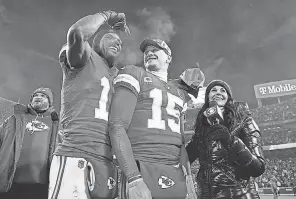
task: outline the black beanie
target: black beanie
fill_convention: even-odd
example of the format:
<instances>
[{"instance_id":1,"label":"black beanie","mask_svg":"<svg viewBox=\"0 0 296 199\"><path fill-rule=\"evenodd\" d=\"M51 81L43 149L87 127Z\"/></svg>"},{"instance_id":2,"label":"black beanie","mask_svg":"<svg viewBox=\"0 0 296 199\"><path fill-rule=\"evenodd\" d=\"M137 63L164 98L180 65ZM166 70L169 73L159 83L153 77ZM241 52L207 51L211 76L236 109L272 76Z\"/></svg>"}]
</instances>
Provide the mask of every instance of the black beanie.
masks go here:
<instances>
[{"instance_id":1,"label":"black beanie","mask_svg":"<svg viewBox=\"0 0 296 199\"><path fill-rule=\"evenodd\" d=\"M229 85L225 82L221 80L214 80L210 82L207 86L205 94L205 102L208 102L209 100L209 93L211 89L215 86L217 86L217 85L222 87L225 88L226 92L227 92L228 96L232 98L232 93Z\"/></svg>"},{"instance_id":2,"label":"black beanie","mask_svg":"<svg viewBox=\"0 0 296 199\"><path fill-rule=\"evenodd\" d=\"M41 93L45 94L48 98L49 103L49 107L51 107L53 104L53 96L52 92L50 88L44 88L43 87L36 89L31 95L30 102L32 102L33 96L35 93Z\"/></svg>"}]
</instances>

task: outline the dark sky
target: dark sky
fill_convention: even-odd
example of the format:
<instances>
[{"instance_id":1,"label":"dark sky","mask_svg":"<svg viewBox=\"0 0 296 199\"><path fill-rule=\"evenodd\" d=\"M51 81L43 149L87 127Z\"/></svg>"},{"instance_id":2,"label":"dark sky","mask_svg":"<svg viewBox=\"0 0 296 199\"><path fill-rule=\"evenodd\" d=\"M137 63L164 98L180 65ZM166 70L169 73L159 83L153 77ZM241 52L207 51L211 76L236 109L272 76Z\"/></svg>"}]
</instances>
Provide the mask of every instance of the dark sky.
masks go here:
<instances>
[{"instance_id":1,"label":"dark sky","mask_svg":"<svg viewBox=\"0 0 296 199\"><path fill-rule=\"evenodd\" d=\"M255 97L253 87L256 84L287 79L294 79L296 75L296 14L296 0L290 0L157 0L107 0L4 0L0 1L0 96L15 101L27 103L31 92L40 86L52 87L55 98L55 106L59 108L61 79L61 70L56 60L61 46L65 43L67 30L74 22L86 15L109 9L125 13L132 32L132 37L124 38L126 51L125 63L131 63L142 62L142 57L138 47L141 40L148 36L158 37L166 40L171 47L173 55L173 60L170 77L177 77L184 69L195 66L197 60L207 77L207 82L213 79L221 79L226 81L231 85L235 99L247 101L251 107L255 107L257 103Z\"/></svg>"}]
</instances>

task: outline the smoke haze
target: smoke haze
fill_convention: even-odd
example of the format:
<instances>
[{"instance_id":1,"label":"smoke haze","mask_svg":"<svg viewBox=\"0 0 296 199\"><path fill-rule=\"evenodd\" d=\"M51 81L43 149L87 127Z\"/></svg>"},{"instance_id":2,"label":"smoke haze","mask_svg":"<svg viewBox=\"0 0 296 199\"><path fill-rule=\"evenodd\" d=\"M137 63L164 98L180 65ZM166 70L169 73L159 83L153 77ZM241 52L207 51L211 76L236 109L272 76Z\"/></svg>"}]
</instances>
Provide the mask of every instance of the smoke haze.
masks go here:
<instances>
[{"instance_id":1,"label":"smoke haze","mask_svg":"<svg viewBox=\"0 0 296 199\"><path fill-rule=\"evenodd\" d=\"M131 36L127 36L123 34L120 34L124 44L124 50L121 58L120 59L120 63L125 64L131 64L135 65L138 64L142 65L143 59L143 55L139 48L141 42L146 38L162 39L167 42L170 42L172 37L175 33L174 24L169 14L163 8L159 7L153 8L145 8L136 11L136 15L139 19L139 23L135 24L129 24L131 32Z\"/></svg>"},{"instance_id":2,"label":"smoke haze","mask_svg":"<svg viewBox=\"0 0 296 199\"><path fill-rule=\"evenodd\" d=\"M31 92L39 86L47 86L52 88L56 99L55 106L59 107L60 90L62 73L56 61L59 50L66 40L66 34L69 27L79 19L86 15L109 9L125 13L132 33L131 37L122 35L124 43L124 52L121 58L122 64L134 64L141 65L143 57L139 49L140 42L147 37L161 38L167 42L172 49L173 59L169 77L174 78L187 68L196 66L195 62L199 61L200 67L206 74L206 83L214 79L221 79L227 81L232 87L235 99L247 101L251 107L256 107L256 101L253 88L254 84L296 78L296 36L296 0L290 0L226 0L220 1L214 0L158 1L154 0L148 1L125 0L119 1L113 0L107 1L87 0L83 1L75 0L52 1L40 0L1 0L0 5L0 70L0 96L15 101L20 99L22 103L27 103Z\"/></svg>"}]
</instances>

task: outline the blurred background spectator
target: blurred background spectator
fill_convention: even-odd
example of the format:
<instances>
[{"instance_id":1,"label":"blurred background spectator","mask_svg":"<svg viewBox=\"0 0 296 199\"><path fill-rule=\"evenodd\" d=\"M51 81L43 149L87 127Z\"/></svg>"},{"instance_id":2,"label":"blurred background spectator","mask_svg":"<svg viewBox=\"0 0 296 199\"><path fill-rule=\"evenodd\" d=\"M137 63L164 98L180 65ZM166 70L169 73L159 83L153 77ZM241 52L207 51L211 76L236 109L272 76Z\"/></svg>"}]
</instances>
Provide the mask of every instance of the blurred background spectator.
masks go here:
<instances>
[{"instance_id":1,"label":"blurred background spectator","mask_svg":"<svg viewBox=\"0 0 296 199\"><path fill-rule=\"evenodd\" d=\"M270 187L269 182L274 175L277 180L277 183L278 187L293 187L293 186L296 182L296 157L288 157L284 158L278 157L268 157L270 158L266 158L266 170L264 174L256 179L259 188L268 187Z\"/></svg>"},{"instance_id":2,"label":"blurred background spectator","mask_svg":"<svg viewBox=\"0 0 296 199\"><path fill-rule=\"evenodd\" d=\"M289 120L294 119L296 118L296 98L293 98L293 99L285 101L281 103L277 104L273 104L256 108L251 110L252 111L252 115L254 119L257 123L261 123L272 122Z\"/></svg>"}]
</instances>

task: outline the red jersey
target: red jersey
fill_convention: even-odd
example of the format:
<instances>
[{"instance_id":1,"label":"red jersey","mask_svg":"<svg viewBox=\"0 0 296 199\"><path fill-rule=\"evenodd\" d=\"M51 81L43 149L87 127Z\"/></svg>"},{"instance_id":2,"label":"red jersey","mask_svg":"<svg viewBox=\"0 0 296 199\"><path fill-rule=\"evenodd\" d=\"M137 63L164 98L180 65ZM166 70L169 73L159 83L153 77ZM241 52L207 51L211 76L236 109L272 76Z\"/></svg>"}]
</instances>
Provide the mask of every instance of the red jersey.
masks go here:
<instances>
[{"instance_id":1,"label":"red jersey","mask_svg":"<svg viewBox=\"0 0 296 199\"><path fill-rule=\"evenodd\" d=\"M111 160L112 158L110 139L107 133L108 113L112 92L112 82L110 74L110 70L103 59L96 52L91 49L91 54L85 66L81 68L71 68L67 63L65 53L60 58L60 60L63 72L63 81L61 93L61 108L60 117L61 125L64 135L63 141L57 148L55 154L74 157L103 157Z\"/></svg>"},{"instance_id":2,"label":"red jersey","mask_svg":"<svg viewBox=\"0 0 296 199\"><path fill-rule=\"evenodd\" d=\"M185 102L183 94L175 87L170 85L151 73L139 67L133 66L127 66L119 71L118 75L114 81L114 87L118 87L122 86L131 90L137 97L137 102L131 122L127 132L134 153L135 159L168 164L178 164L180 157L180 147L182 143L182 139L180 131L180 115Z\"/></svg>"}]
</instances>

